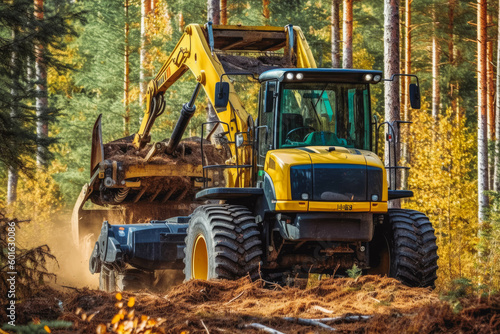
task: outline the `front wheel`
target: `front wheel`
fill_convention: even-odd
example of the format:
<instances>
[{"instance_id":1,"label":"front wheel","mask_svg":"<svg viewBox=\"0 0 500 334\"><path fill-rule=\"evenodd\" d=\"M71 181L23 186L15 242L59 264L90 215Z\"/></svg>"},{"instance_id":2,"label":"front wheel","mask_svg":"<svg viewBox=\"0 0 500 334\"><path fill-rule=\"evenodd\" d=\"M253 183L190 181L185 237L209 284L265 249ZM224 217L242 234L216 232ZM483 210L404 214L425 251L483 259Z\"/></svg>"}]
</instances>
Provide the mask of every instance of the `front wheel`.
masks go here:
<instances>
[{"instance_id":1,"label":"front wheel","mask_svg":"<svg viewBox=\"0 0 500 334\"><path fill-rule=\"evenodd\" d=\"M436 273L438 268L437 262L438 258L437 251L436 239L432 225L428 218L422 213L414 210L398 209L390 209L384 223L385 228L377 232L373 240L370 244L370 264L371 268L367 273L374 274L381 274L396 278L404 284L411 287L434 287L435 281L437 277Z\"/></svg>"},{"instance_id":2,"label":"front wheel","mask_svg":"<svg viewBox=\"0 0 500 334\"><path fill-rule=\"evenodd\" d=\"M226 279L233 280L248 275L253 278L257 278L260 262L260 257L262 253L260 236L255 219L246 207L234 205L206 205L196 209L191 218L187 232L184 263L185 280L198 279Z\"/></svg>"}]
</instances>

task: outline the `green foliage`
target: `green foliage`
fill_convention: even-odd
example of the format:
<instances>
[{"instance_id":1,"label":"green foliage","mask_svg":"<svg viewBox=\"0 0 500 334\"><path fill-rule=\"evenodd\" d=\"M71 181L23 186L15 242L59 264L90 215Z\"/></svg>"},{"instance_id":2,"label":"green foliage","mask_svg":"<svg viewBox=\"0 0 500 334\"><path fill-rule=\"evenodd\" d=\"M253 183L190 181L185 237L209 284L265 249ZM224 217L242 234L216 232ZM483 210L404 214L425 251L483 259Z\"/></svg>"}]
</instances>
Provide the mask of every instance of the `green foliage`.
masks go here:
<instances>
[{"instance_id":1,"label":"green foliage","mask_svg":"<svg viewBox=\"0 0 500 334\"><path fill-rule=\"evenodd\" d=\"M441 294L441 299L447 301L451 304L453 311L456 313L460 312L463 308L462 303L462 299L471 296L478 295L478 297L483 296L485 297L496 292L491 291L489 287L483 284L475 285L469 278L462 277L452 281L450 285L448 290L442 295Z\"/></svg>"},{"instance_id":2,"label":"green foliage","mask_svg":"<svg viewBox=\"0 0 500 334\"><path fill-rule=\"evenodd\" d=\"M351 269L347 269L346 271L349 277L355 279L356 279L361 276L362 272L362 268L361 270L356 264L353 264L353 266Z\"/></svg>"},{"instance_id":3,"label":"green foliage","mask_svg":"<svg viewBox=\"0 0 500 334\"><path fill-rule=\"evenodd\" d=\"M34 73L35 45L42 45L44 49L43 57L45 65L57 71L68 67L65 61L56 57L55 53L65 48L65 36L74 36L75 32L70 23L82 19L80 13L71 11L59 1L46 3L43 21L33 18L33 1L25 0L16 1L4 1L0 3L0 81L4 84L0 85L0 164L18 169L28 169L34 167L26 161L26 156L34 156L37 146L47 147L56 140L37 138L35 128L37 120L54 122L59 110L50 106L42 116L36 116L34 110L34 100L41 94L35 90L35 84L43 84L35 81L34 75L28 75L29 70Z\"/></svg>"}]
</instances>

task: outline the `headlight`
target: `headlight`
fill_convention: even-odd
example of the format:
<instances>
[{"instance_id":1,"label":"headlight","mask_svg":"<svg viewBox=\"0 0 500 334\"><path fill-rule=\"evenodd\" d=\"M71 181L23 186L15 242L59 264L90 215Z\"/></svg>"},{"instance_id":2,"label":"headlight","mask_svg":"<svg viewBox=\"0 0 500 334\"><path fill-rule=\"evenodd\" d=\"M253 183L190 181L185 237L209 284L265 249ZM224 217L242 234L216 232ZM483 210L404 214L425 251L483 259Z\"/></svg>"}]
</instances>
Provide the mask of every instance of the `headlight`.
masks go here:
<instances>
[{"instance_id":1,"label":"headlight","mask_svg":"<svg viewBox=\"0 0 500 334\"><path fill-rule=\"evenodd\" d=\"M381 79L382 78L380 74L379 76L378 74L374 76L373 79L375 82L379 82Z\"/></svg>"},{"instance_id":2,"label":"headlight","mask_svg":"<svg viewBox=\"0 0 500 334\"><path fill-rule=\"evenodd\" d=\"M296 75L296 79L301 80L305 77L304 76L303 73L299 73Z\"/></svg>"},{"instance_id":3,"label":"headlight","mask_svg":"<svg viewBox=\"0 0 500 334\"><path fill-rule=\"evenodd\" d=\"M286 79L291 80L293 80L294 76L294 74L292 73L287 73L286 75Z\"/></svg>"},{"instance_id":4,"label":"headlight","mask_svg":"<svg viewBox=\"0 0 500 334\"><path fill-rule=\"evenodd\" d=\"M364 76L364 80L367 81L371 81L373 79L373 75L371 74L367 74Z\"/></svg>"},{"instance_id":5,"label":"headlight","mask_svg":"<svg viewBox=\"0 0 500 334\"><path fill-rule=\"evenodd\" d=\"M242 146L244 141L244 137L243 134L239 133L240 134L236 134L235 139L235 143L237 147L238 147Z\"/></svg>"}]
</instances>

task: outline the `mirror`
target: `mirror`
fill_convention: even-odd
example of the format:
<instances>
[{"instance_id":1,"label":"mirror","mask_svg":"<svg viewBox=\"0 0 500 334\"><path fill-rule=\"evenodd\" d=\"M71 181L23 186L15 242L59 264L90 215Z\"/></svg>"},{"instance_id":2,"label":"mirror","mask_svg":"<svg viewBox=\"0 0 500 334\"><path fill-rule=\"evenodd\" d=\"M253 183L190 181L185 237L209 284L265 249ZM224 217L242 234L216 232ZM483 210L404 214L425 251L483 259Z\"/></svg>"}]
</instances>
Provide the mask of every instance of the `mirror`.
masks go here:
<instances>
[{"instance_id":1,"label":"mirror","mask_svg":"<svg viewBox=\"0 0 500 334\"><path fill-rule=\"evenodd\" d=\"M215 86L214 101L214 107L218 113L227 110L227 106L229 98L229 91L230 87L228 82L224 82L220 81L222 82L217 82Z\"/></svg>"},{"instance_id":2,"label":"mirror","mask_svg":"<svg viewBox=\"0 0 500 334\"><path fill-rule=\"evenodd\" d=\"M419 86L416 85L418 84L410 84L409 86L410 100L410 104L413 109L420 109L421 107L421 102Z\"/></svg>"},{"instance_id":3,"label":"mirror","mask_svg":"<svg viewBox=\"0 0 500 334\"><path fill-rule=\"evenodd\" d=\"M264 99L265 103L264 108L264 112L266 113L271 112L273 111L274 103L274 93L276 90L276 82L267 82L266 87L266 89Z\"/></svg>"}]
</instances>

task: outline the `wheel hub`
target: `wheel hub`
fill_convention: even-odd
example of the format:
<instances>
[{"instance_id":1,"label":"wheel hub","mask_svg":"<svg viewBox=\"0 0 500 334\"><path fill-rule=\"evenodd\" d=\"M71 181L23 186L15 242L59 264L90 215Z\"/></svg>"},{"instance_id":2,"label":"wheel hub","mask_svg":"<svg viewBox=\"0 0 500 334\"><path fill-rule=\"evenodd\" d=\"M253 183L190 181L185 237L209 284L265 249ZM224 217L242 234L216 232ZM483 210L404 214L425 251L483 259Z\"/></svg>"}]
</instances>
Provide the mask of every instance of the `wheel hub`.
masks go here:
<instances>
[{"instance_id":1,"label":"wheel hub","mask_svg":"<svg viewBox=\"0 0 500 334\"><path fill-rule=\"evenodd\" d=\"M192 278L197 279L208 280L208 255L206 241L202 235L198 235L194 243L193 250L192 262L191 266Z\"/></svg>"}]
</instances>

